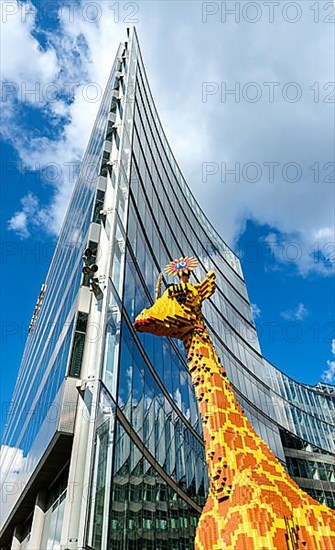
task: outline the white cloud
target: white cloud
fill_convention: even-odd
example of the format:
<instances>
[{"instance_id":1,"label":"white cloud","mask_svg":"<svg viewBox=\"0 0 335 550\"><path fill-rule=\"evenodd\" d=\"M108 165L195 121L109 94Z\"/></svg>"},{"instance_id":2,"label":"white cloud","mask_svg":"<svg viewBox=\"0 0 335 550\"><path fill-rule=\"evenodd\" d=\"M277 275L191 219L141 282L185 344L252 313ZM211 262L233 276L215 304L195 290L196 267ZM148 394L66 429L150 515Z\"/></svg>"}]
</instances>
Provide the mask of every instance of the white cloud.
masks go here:
<instances>
[{"instance_id":1,"label":"white cloud","mask_svg":"<svg viewBox=\"0 0 335 550\"><path fill-rule=\"evenodd\" d=\"M304 304L300 302L297 306L296 308L286 311L282 311L280 315L287 321L301 321L307 317L308 313L309 313L307 308Z\"/></svg>"},{"instance_id":2,"label":"white cloud","mask_svg":"<svg viewBox=\"0 0 335 550\"><path fill-rule=\"evenodd\" d=\"M28 225L27 217L24 211L19 211L12 216L8 222L9 229L10 229L17 233L20 237L25 238L29 237L30 234L28 230Z\"/></svg>"},{"instance_id":3,"label":"white cloud","mask_svg":"<svg viewBox=\"0 0 335 550\"><path fill-rule=\"evenodd\" d=\"M327 363L327 369L323 372L322 376L322 380L327 383L331 384L335 383L335 359L333 360L328 360ZM333 339L331 345L331 352L334 356L335 354L335 339Z\"/></svg>"},{"instance_id":4,"label":"white cloud","mask_svg":"<svg viewBox=\"0 0 335 550\"><path fill-rule=\"evenodd\" d=\"M36 26L36 9L29 0L25 4L21 4L16 0L9 3L2 3L1 16L1 68L2 78L9 83L14 83L19 95L25 95L28 101L32 101L36 95L27 92L34 91L55 79L57 72L57 59L56 52L51 49L42 50L37 40L32 34ZM6 12L6 5L12 4L13 14ZM10 91L9 86L5 88L7 95Z\"/></svg>"},{"instance_id":5,"label":"white cloud","mask_svg":"<svg viewBox=\"0 0 335 550\"><path fill-rule=\"evenodd\" d=\"M295 309L291 310L284 311L280 314L285 320L292 321L300 321L304 319L308 316L309 313L307 308L303 303L299 303Z\"/></svg>"},{"instance_id":6,"label":"white cloud","mask_svg":"<svg viewBox=\"0 0 335 550\"><path fill-rule=\"evenodd\" d=\"M335 383L335 360L332 361L328 360L327 363L328 367L324 372L322 375L322 378L325 382L330 384Z\"/></svg>"},{"instance_id":7,"label":"white cloud","mask_svg":"<svg viewBox=\"0 0 335 550\"><path fill-rule=\"evenodd\" d=\"M299 24L289 25L278 12L273 24L262 24L266 19L264 11L260 24L235 23L233 15L220 27L220 14L209 19L208 24L198 28L194 27L193 38L189 40L188 27L195 24L190 5L185 34L179 37L177 48L183 52L182 62L178 62L173 73L172 101L168 83L171 73L168 69L160 78L159 94L154 95L164 108L159 108L169 138L184 171L201 204L227 241L234 245L243 229L246 218L274 228L281 234L286 244L291 243L293 236L302 251L301 257L294 264L301 276L316 272L321 275L328 275L332 270L331 262L315 261L310 249L319 239L320 249L335 240L329 236L334 225L334 195L332 185L326 178L332 167L325 170L324 166L333 159L333 126L330 116L331 105L315 101L310 87L315 81L322 85L332 80L332 60L333 38L331 29L317 27L309 17L308 6L301 3L303 15ZM285 83L295 81L302 91L302 99L296 103L285 101L282 94ZM261 87L262 99L256 103L245 101L242 91L245 83L256 82ZM205 102L201 102L201 87L204 82L213 82L218 91ZM278 83L274 103L267 101L265 82ZM248 163L256 163L260 174L259 181L252 182L252 169L248 178L244 171ZM288 181L294 174L286 167L287 163L295 163L302 174L295 183ZM230 89L240 86L237 102L231 94L222 100L221 91L225 86ZM188 111L188 102L193 108L193 116L181 132L179 121L183 122L184 110ZM214 162L215 174L206 179L202 173L206 162ZM175 129L182 133L184 141L188 141L188 155L184 152ZM176 52L169 42L171 53L166 52L165 66L171 67L170 59ZM274 178L269 177L269 166L271 162L277 163ZM201 152L192 156L192 148L200 142L202 146ZM224 177L226 170L237 169L237 176ZM198 103L193 107L192 102L196 89L198 96ZM166 23L172 22L172 16L167 15ZM308 40L309 33L313 33L313 41ZM328 135L323 131L326 125Z\"/></svg>"},{"instance_id":8,"label":"white cloud","mask_svg":"<svg viewBox=\"0 0 335 550\"><path fill-rule=\"evenodd\" d=\"M21 238L26 238L30 236L29 228L40 227L47 228L50 221L50 215L46 209L40 207L37 197L29 193L20 200L22 208L13 215L8 222L9 229L16 232Z\"/></svg>"},{"instance_id":9,"label":"white cloud","mask_svg":"<svg viewBox=\"0 0 335 550\"><path fill-rule=\"evenodd\" d=\"M254 319L256 319L261 316L261 311L257 304L252 303L251 306L252 314Z\"/></svg>"},{"instance_id":10,"label":"white cloud","mask_svg":"<svg viewBox=\"0 0 335 550\"><path fill-rule=\"evenodd\" d=\"M334 231L331 227L322 227L318 230L311 233L309 237L298 232L291 234L286 233L282 234L273 232L269 232L263 240L269 249L269 255L267 269L276 270L281 266L286 265L294 265L301 276L306 277L309 273L313 272L319 275L330 275L334 270L335 263L334 248L334 242L335 238Z\"/></svg>"}]
</instances>

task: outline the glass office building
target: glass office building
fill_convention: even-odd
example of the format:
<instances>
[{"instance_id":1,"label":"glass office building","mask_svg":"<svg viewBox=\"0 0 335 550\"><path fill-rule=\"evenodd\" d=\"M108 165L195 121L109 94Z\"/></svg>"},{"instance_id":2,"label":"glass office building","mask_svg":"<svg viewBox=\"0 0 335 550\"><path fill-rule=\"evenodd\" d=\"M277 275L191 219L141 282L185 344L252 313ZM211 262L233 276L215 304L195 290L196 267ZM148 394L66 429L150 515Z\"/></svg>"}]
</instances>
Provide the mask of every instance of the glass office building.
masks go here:
<instances>
[{"instance_id":1,"label":"glass office building","mask_svg":"<svg viewBox=\"0 0 335 550\"><path fill-rule=\"evenodd\" d=\"M330 507L335 507L335 388L322 384L312 387L295 382L262 357L239 259L217 233L197 203L183 177L167 141L152 98L135 30L128 30L126 42L119 47L47 277L34 312L8 418L2 448L1 549L64 550L192 549L196 524L208 491L201 420L180 342L134 332L132 325L135 315L152 302L158 274L170 260L183 255L194 255L200 262L195 276L200 280L210 268L217 272L218 292L204 305L204 314L218 352L225 365L240 404L254 427L300 485L313 496Z\"/></svg>"}]
</instances>

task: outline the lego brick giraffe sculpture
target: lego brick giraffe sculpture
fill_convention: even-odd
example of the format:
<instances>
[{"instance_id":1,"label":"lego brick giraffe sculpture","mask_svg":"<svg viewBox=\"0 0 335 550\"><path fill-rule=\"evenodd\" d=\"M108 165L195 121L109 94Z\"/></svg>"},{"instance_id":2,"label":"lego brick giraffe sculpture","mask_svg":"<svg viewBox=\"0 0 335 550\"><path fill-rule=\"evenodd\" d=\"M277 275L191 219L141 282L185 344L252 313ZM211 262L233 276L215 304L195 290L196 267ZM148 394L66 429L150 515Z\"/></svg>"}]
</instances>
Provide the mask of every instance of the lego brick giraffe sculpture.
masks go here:
<instances>
[{"instance_id":1,"label":"lego brick giraffe sculpture","mask_svg":"<svg viewBox=\"0 0 335 550\"><path fill-rule=\"evenodd\" d=\"M166 273L179 275L181 282L168 287L160 298L160 282L156 294L156 301L150 309L144 309L136 319L134 325L136 330L180 339L184 341L189 370L195 390L203 423L206 454L210 484L209 495L198 524L195 541L195 550L335 550L335 513L313 499L299 488L264 442L256 433L237 402L224 368L221 364L205 326L201 310L203 300L208 299L215 291L215 273L210 271L201 283L192 285L188 282L191 271L198 262L192 258L180 258L167 266Z\"/></svg>"}]
</instances>

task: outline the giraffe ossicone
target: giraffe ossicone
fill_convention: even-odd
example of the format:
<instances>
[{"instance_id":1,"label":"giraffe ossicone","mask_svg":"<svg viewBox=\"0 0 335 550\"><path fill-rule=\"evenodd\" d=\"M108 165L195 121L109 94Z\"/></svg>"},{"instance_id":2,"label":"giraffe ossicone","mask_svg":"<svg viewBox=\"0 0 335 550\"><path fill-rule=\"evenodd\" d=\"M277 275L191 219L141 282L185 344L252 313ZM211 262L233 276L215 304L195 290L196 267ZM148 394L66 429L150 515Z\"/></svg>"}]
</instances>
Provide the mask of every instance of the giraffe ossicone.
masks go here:
<instances>
[{"instance_id":1,"label":"giraffe ossicone","mask_svg":"<svg viewBox=\"0 0 335 550\"><path fill-rule=\"evenodd\" d=\"M335 550L335 512L314 500L295 483L266 444L255 431L236 400L233 390L207 331L201 309L203 300L210 298L216 289L215 272L211 270L199 284L189 284L190 273L197 264L197 259L185 257L170 263L165 272L180 276L180 283L170 285L151 307L142 311L133 323L136 330L179 339L184 343L189 372L194 386L204 429L204 437L210 486L207 500L198 523L195 540L195 550Z\"/></svg>"}]
</instances>

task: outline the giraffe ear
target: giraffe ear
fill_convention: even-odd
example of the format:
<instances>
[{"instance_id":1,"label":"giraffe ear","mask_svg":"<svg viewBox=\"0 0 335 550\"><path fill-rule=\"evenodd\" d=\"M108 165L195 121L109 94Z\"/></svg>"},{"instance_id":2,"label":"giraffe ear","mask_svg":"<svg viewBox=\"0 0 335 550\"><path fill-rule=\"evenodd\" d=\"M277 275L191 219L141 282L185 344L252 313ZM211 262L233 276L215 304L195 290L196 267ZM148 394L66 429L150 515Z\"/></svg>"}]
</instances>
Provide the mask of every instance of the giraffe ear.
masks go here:
<instances>
[{"instance_id":1,"label":"giraffe ear","mask_svg":"<svg viewBox=\"0 0 335 550\"><path fill-rule=\"evenodd\" d=\"M210 298L215 291L216 289L216 282L215 284L216 273L213 271L209 271L206 276L201 283L194 285L197 289L199 294L202 301L206 299Z\"/></svg>"}]
</instances>

